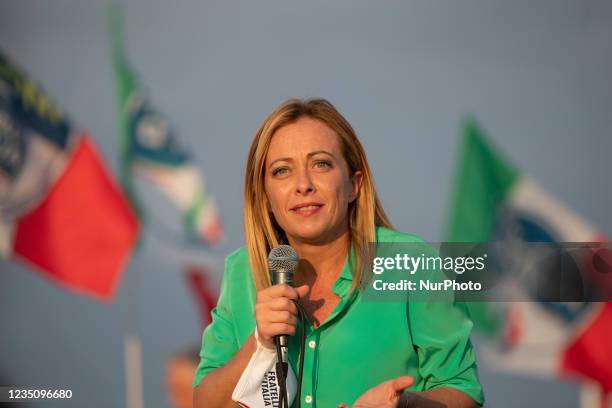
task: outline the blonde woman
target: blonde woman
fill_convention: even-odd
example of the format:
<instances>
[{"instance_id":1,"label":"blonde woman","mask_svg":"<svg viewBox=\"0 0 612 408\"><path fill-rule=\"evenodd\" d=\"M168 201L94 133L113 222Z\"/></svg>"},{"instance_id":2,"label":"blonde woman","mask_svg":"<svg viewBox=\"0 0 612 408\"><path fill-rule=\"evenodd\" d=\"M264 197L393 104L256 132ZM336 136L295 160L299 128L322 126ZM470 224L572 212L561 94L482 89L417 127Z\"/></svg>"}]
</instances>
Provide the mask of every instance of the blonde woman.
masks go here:
<instances>
[{"instance_id":1,"label":"blonde woman","mask_svg":"<svg viewBox=\"0 0 612 408\"><path fill-rule=\"evenodd\" d=\"M275 336L285 334L292 336L296 333L296 308L292 300L300 299L307 313L304 372L300 399L302 407L333 408L345 403L354 407L394 407L398 393L408 386L422 397L454 407L470 407L484 403L470 339L471 322L451 304L418 302L369 302L364 300L359 289L368 278L362 257L368 242L424 242L419 237L394 231L379 201L364 150L350 124L327 100L294 100L281 104L263 122L254 136L247 159L244 192L244 223L245 245L227 257L218 306L213 312L213 323L204 331L200 361L194 381L194 406L198 408L235 407L231 394L258 344L272 349ZM270 250L283 243L293 246L300 260L294 279L295 288L284 285L271 285L266 259ZM299 345L295 337L290 337L289 358L293 371L297 372Z\"/></svg>"}]
</instances>

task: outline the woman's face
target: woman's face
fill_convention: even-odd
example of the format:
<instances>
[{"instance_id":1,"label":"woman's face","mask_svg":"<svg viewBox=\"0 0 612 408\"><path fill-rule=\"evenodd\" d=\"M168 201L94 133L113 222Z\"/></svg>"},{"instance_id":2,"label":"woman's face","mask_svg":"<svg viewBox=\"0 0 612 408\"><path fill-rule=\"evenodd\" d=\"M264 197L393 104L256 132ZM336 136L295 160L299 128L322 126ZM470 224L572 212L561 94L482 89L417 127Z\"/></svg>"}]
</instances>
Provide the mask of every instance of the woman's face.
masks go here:
<instances>
[{"instance_id":1,"label":"woman's face","mask_svg":"<svg viewBox=\"0 0 612 408\"><path fill-rule=\"evenodd\" d=\"M285 232L290 242L326 243L332 241L348 230L348 206L356 197L361 182L362 174L359 170L350 177L348 166L341 152L339 138L334 131L322 122L303 116L297 122L285 126L277 130L272 137L265 163L265 187L269 208L279 225Z\"/></svg>"}]
</instances>

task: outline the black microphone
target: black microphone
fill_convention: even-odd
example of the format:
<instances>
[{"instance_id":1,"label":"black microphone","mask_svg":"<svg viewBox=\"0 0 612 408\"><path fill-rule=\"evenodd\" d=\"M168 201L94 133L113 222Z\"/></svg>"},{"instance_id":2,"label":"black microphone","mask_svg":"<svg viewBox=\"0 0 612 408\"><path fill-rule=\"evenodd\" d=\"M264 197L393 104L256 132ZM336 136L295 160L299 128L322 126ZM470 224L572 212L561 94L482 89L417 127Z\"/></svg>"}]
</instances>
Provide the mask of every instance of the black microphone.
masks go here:
<instances>
[{"instance_id":1,"label":"black microphone","mask_svg":"<svg viewBox=\"0 0 612 408\"><path fill-rule=\"evenodd\" d=\"M293 277L294 273L297 268L299 259L295 250L290 245L280 245L271 250L268 257L268 265L271 276L272 285L281 284L286 284L293 287ZM287 335L280 335L279 338L281 347L287 349Z\"/></svg>"},{"instance_id":2,"label":"black microphone","mask_svg":"<svg viewBox=\"0 0 612 408\"><path fill-rule=\"evenodd\" d=\"M272 284L286 284L293 287L293 275L298 265L298 257L296 252L291 246L285 245L281 245L271 250L268 257L268 265L271 276ZM288 348L288 340L287 335L278 335L275 340L277 357L276 372L279 383L280 408L289 408L288 393L285 380L288 372L288 364L287 360ZM300 393L301 387L298 383L297 406L300 407ZM301 366L300 368L300 383L301 381ZM301 351L302 356L304 351Z\"/></svg>"}]
</instances>

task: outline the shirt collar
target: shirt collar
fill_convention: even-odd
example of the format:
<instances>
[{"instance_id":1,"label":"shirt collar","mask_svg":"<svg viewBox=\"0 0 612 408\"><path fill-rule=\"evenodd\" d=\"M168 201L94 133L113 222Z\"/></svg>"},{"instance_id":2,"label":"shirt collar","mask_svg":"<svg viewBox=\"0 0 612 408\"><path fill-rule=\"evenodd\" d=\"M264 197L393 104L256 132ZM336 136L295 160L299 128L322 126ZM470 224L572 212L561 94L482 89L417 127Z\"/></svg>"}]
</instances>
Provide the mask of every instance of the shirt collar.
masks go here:
<instances>
[{"instance_id":1,"label":"shirt collar","mask_svg":"<svg viewBox=\"0 0 612 408\"><path fill-rule=\"evenodd\" d=\"M336 287L341 284L342 281L348 281L349 288L353 280L353 277L349 267L349 258L348 253L343 267L343 268L338 278L334 284L332 289L337 295ZM378 240L379 229L378 225L375 229L375 237L376 243ZM351 247L349 250L351 254L353 251Z\"/></svg>"},{"instance_id":2,"label":"shirt collar","mask_svg":"<svg viewBox=\"0 0 612 408\"><path fill-rule=\"evenodd\" d=\"M348 293L350 289L353 279L349 266L349 256L347 255L343 267L339 276L335 282L332 287L332 291L342 299L344 299Z\"/></svg>"}]
</instances>

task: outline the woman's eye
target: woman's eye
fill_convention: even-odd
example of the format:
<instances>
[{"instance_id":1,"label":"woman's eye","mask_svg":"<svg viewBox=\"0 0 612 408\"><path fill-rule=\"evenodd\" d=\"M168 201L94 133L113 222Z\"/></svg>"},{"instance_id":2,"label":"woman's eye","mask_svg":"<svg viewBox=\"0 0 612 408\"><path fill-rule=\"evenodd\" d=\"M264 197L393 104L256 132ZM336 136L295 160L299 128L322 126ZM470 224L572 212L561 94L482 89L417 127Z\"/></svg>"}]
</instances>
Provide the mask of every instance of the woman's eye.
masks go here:
<instances>
[{"instance_id":1,"label":"woman's eye","mask_svg":"<svg viewBox=\"0 0 612 408\"><path fill-rule=\"evenodd\" d=\"M314 167L319 168L328 168L332 167L331 163L329 161L323 160L318 160L314 162Z\"/></svg>"},{"instance_id":2,"label":"woman's eye","mask_svg":"<svg viewBox=\"0 0 612 408\"><path fill-rule=\"evenodd\" d=\"M273 169L271 173L272 173L272 176L275 176L284 174L289 171L287 167L279 167L274 169Z\"/></svg>"}]
</instances>

